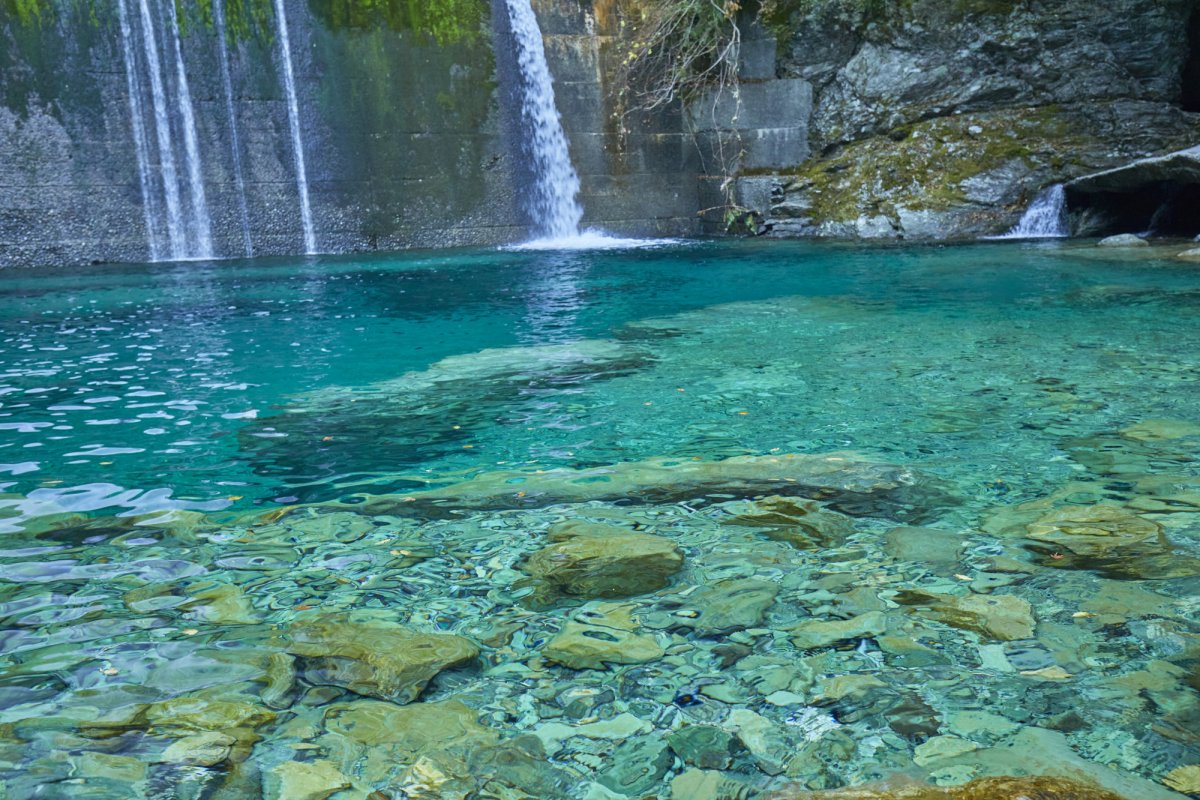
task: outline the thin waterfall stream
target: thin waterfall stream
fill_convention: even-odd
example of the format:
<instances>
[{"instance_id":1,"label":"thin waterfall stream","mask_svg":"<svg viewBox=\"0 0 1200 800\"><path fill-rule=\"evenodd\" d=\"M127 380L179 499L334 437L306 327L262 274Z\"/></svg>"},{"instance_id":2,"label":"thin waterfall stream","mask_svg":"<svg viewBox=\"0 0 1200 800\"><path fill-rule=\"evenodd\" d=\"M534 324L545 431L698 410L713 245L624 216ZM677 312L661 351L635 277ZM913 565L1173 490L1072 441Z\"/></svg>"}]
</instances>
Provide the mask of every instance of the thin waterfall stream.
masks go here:
<instances>
[{"instance_id":1,"label":"thin waterfall stream","mask_svg":"<svg viewBox=\"0 0 1200 800\"><path fill-rule=\"evenodd\" d=\"M122 54L125 68L130 110L130 123L134 143L150 261L158 261L161 257L161 247L157 231L158 221L161 210L157 195L154 191L151 160L141 101L141 87L137 68L133 37L126 0L118 0L118 11L122 41Z\"/></svg>"},{"instance_id":2,"label":"thin waterfall stream","mask_svg":"<svg viewBox=\"0 0 1200 800\"><path fill-rule=\"evenodd\" d=\"M309 198L306 164L300 122L291 50L286 13L283 0L274 0L274 4L278 27L282 67L288 104L289 123L292 140L298 193L306 254L317 253L317 247Z\"/></svg>"},{"instance_id":3,"label":"thin waterfall stream","mask_svg":"<svg viewBox=\"0 0 1200 800\"><path fill-rule=\"evenodd\" d=\"M151 95L155 133L159 152L159 165L166 212L166 227L172 260L186 257L187 245L172 138L166 95L153 18L148 0L139 0L142 40Z\"/></svg>"},{"instance_id":4,"label":"thin waterfall stream","mask_svg":"<svg viewBox=\"0 0 1200 800\"><path fill-rule=\"evenodd\" d=\"M167 23L172 37L176 66L176 102L182 125L185 156L188 174L188 187L191 203L190 224L184 229L190 240L185 258L213 258L211 227L203 181L203 172L189 85L180 39L176 7L173 0L168 0L166 6L168 10Z\"/></svg>"},{"instance_id":5,"label":"thin waterfall stream","mask_svg":"<svg viewBox=\"0 0 1200 800\"><path fill-rule=\"evenodd\" d=\"M247 257L253 257L253 248L246 195L244 174L237 120L233 97L224 9L224 0L213 0L212 5L221 69L222 82L226 103L226 108L230 132L230 148L235 181L244 249Z\"/></svg>"}]
</instances>

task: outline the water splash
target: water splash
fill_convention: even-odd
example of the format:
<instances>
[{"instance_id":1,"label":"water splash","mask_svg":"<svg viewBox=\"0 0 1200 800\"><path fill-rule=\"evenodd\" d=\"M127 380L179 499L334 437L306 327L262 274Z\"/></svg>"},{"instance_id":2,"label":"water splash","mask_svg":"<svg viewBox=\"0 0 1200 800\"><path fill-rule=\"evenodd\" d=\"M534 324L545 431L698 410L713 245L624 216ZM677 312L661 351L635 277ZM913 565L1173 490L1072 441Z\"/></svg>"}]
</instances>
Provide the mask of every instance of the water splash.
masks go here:
<instances>
[{"instance_id":1,"label":"water splash","mask_svg":"<svg viewBox=\"0 0 1200 800\"><path fill-rule=\"evenodd\" d=\"M1065 188L1060 184L1055 184L1039 193L1016 226L1006 234L994 238L1005 239L1057 238L1069 237L1070 233L1067 216Z\"/></svg>"},{"instance_id":2,"label":"water splash","mask_svg":"<svg viewBox=\"0 0 1200 800\"><path fill-rule=\"evenodd\" d=\"M505 0L515 45L520 77L521 115L533 164L534 184L527 204L541 235L551 240L577 237L583 212L577 198L580 188L579 178L571 162L566 138L555 102L552 78L547 64L541 31L529 0Z\"/></svg>"},{"instance_id":3,"label":"water splash","mask_svg":"<svg viewBox=\"0 0 1200 800\"><path fill-rule=\"evenodd\" d=\"M212 5L220 58L222 82L226 101L226 108L231 136L230 146L236 186L245 255L249 258L254 256L245 188L244 173L241 157L239 134L233 98L224 11L224 0L213 0Z\"/></svg>"},{"instance_id":4,"label":"water splash","mask_svg":"<svg viewBox=\"0 0 1200 800\"><path fill-rule=\"evenodd\" d=\"M274 0L278 28L282 67L288 104L289 122L293 146L297 186L306 254L313 254L317 252L317 247L310 205L305 157L301 133L299 113L289 35L285 9L283 0Z\"/></svg>"}]
</instances>

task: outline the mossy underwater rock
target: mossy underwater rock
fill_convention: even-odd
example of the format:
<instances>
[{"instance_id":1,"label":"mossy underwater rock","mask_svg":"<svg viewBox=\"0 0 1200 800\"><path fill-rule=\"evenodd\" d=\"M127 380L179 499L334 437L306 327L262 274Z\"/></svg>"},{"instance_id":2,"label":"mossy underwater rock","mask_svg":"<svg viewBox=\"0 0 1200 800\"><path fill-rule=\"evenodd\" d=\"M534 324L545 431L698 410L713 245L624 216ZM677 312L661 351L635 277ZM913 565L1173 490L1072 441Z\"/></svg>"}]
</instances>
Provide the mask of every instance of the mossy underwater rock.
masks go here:
<instances>
[{"instance_id":1,"label":"mossy underwater rock","mask_svg":"<svg viewBox=\"0 0 1200 800\"><path fill-rule=\"evenodd\" d=\"M443 516L452 509L490 510L544 507L555 504L606 501L665 503L685 501L707 495L719 495L726 499L748 499L765 495L796 495L815 498L836 510L909 520L927 517L955 503L953 492L933 479L902 466L870 462L853 453L832 453L823 455L791 454L734 457L713 461L663 456L584 469L490 471L447 486L441 478L424 475L405 476L434 487L407 494L364 496L363 501L345 508L372 515Z\"/></svg>"},{"instance_id":2,"label":"mossy underwater rock","mask_svg":"<svg viewBox=\"0 0 1200 800\"><path fill-rule=\"evenodd\" d=\"M764 800L864 800L1132 800L1097 787L1061 778L1032 776L1028 777L995 777L978 779L957 787L941 787L922 784L884 785L822 791L783 790L766 796Z\"/></svg>"},{"instance_id":3,"label":"mossy underwater rock","mask_svg":"<svg viewBox=\"0 0 1200 800\"><path fill-rule=\"evenodd\" d=\"M841 545L854 529L853 522L846 516L826 509L814 501L775 495L744 503L734 509L737 513L724 524L763 529L764 535L773 540L785 542L799 549L808 549Z\"/></svg>"},{"instance_id":4,"label":"mossy underwater rock","mask_svg":"<svg viewBox=\"0 0 1200 800\"><path fill-rule=\"evenodd\" d=\"M542 650L542 655L549 660L572 669L604 669L610 664L635 664L656 660L665 654L653 636L635 633L638 623L632 616L633 606L625 604L600 603L580 610Z\"/></svg>"},{"instance_id":5,"label":"mossy underwater rock","mask_svg":"<svg viewBox=\"0 0 1200 800\"><path fill-rule=\"evenodd\" d=\"M548 587L562 593L591 599L628 597L655 591L665 586L683 564L683 555L672 541L658 536L629 532L614 526L589 524L551 530L551 538L562 539L534 553L525 563L525 571Z\"/></svg>"},{"instance_id":6,"label":"mossy underwater rock","mask_svg":"<svg viewBox=\"0 0 1200 800\"><path fill-rule=\"evenodd\" d=\"M994 594L983 595L971 594L961 596L913 591L905 591L896 596L895 601L903 605L917 607L918 613L957 628L975 632L988 638L1003 641L1033 638L1036 624L1031 604L1027 601L1012 595Z\"/></svg>"},{"instance_id":7,"label":"mossy underwater rock","mask_svg":"<svg viewBox=\"0 0 1200 800\"><path fill-rule=\"evenodd\" d=\"M467 664L479 655L479 649L467 639L455 635L420 633L391 622L357 617L353 612L311 616L298 619L288 629L288 652L301 658L299 665L306 679L314 684L338 686L358 694L403 704L414 701L433 677L443 670Z\"/></svg>"}]
</instances>

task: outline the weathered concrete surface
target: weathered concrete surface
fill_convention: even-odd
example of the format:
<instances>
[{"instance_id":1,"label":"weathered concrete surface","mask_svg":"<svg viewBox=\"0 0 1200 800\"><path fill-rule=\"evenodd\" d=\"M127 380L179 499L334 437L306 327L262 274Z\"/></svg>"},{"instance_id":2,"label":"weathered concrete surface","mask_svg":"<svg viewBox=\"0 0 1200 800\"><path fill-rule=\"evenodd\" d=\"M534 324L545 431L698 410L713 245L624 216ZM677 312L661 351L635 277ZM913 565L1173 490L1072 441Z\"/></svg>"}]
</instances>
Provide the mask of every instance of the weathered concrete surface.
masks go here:
<instances>
[{"instance_id":1,"label":"weathered concrete surface","mask_svg":"<svg viewBox=\"0 0 1200 800\"><path fill-rule=\"evenodd\" d=\"M518 200L523 185L517 132L507 125L502 102L503 34L494 29L489 0L456 0L448 18L411 19L384 15L372 4L285 0L318 251L337 252L496 243L524 239L531 229ZM100 3L91 17L67 2L53 2L39 18L24 19L0 4L0 266L143 260L149 255L117 5ZM229 64L234 100L233 121L227 111L217 34L197 4L185 3L182 47L193 105L215 250L219 258L245 255L233 158L233 123L237 130L254 255L299 253L304 247L274 9L269 1L241 5L263 11L263 18L243 17L230 6ZM582 184L585 224L630 234L686 234L695 231L697 152L673 113L634 121L624 134L616 123L608 74L621 19L602 3L542 0L534 4L545 28L547 56L557 80L557 98ZM166 59L165 35L158 43Z\"/></svg>"}]
</instances>

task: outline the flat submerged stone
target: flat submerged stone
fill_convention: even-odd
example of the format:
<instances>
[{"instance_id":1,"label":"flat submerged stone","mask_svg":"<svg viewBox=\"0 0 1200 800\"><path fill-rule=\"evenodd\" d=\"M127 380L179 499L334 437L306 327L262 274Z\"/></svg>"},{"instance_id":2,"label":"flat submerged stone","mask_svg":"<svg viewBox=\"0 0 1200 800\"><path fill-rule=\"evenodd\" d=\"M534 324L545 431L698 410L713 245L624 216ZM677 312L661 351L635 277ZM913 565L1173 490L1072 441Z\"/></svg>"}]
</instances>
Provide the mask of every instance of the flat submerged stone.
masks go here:
<instances>
[{"instance_id":1,"label":"flat submerged stone","mask_svg":"<svg viewBox=\"0 0 1200 800\"><path fill-rule=\"evenodd\" d=\"M361 695L401 703L411 702L417 698L431 679L443 670L467 664L479 655L479 649L467 639L456 635L420 633L391 622L339 613L312 616L296 620L288 629L288 652L302 658L300 666L307 680L313 683L338 686Z\"/></svg>"}]
</instances>

